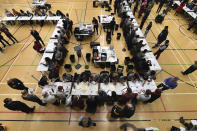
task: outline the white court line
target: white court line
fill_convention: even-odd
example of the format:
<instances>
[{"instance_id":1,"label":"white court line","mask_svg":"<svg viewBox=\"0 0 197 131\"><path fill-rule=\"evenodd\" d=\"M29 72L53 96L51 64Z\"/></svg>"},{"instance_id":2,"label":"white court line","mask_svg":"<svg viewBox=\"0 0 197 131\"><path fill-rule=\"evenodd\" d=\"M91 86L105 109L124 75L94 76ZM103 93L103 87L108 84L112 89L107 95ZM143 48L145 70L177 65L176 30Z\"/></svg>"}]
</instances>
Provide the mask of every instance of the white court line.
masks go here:
<instances>
[{"instance_id":1,"label":"white court line","mask_svg":"<svg viewBox=\"0 0 197 131\"><path fill-rule=\"evenodd\" d=\"M172 52L179 64L181 64L181 63L175 54L171 49L170 51ZM182 56L181 56L177 50L176 51L179 55L179 57L180 55L183 60L184 62L184 64L186 64L185 61ZM195 85L194 83L189 76L188 77L192 83L192 85L196 86ZM183 65L179 65L181 66L184 71L185 69ZM173 44L169 44L173 47L174 48ZM174 40L172 36L171 36L173 40ZM157 27L156 30L158 31ZM160 26L159 28L161 29ZM152 15L152 14L151 13L151 15ZM196 89L196 88L195 87L195 89Z\"/></svg>"}]
</instances>

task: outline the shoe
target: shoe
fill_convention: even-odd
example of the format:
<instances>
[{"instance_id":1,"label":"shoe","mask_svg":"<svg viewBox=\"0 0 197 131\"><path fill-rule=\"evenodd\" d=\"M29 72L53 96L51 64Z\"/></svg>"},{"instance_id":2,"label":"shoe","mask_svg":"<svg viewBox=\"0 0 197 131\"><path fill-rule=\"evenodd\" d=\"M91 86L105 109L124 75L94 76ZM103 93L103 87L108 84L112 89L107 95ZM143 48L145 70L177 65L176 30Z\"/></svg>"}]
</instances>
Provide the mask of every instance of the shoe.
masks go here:
<instances>
[{"instance_id":1,"label":"shoe","mask_svg":"<svg viewBox=\"0 0 197 131\"><path fill-rule=\"evenodd\" d=\"M48 103L44 103L40 106L46 106L47 104Z\"/></svg>"},{"instance_id":2,"label":"shoe","mask_svg":"<svg viewBox=\"0 0 197 131\"><path fill-rule=\"evenodd\" d=\"M7 45L12 46L10 44Z\"/></svg>"},{"instance_id":3,"label":"shoe","mask_svg":"<svg viewBox=\"0 0 197 131\"><path fill-rule=\"evenodd\" d=\"M7 45L4 45L4 49L6 46Z\"/></svg>"},{"instance_id":4,"label":"shoe","mask_svg":"<svg viewBox=\"0 0 197 131\"><path fill-rule=\"evenodd\" d=\"M15 42L12 43L15 44Z\"/></svg>"},{"instance_id":5,"label":"shoe","mask_svg":"<svg viewBox=\"0 0 197 131\"><path fill-rule=\"evenodd\" d=\"M33 106L31 113L34 112L35 108L35 106Z\"/></svg>"},{"instance_id":6,"label":"shoe","mask_svg":"<svg viewBox=\"0 0 197 131\"><path fill-rule=\"evenodd\" d=\"M182 75L185 75L185 73L181 71Z\"/></svg>"},{"instance_id":7,"label":"shoe","mask_svg":"<svg viewBox=\"0 0 197 131\"><path fill-rule=\"evenodd\" d=\"M154 48L156 48L156 46L151 47Z\"/></svg>"},{"instance_id":8,"label":"shoe","mask_svg":"<svg viewBox=\"0 0 197 131\"><path fill-rule=\"evenodd\" d=\"M184 121L183 117L180 117L179 121L180 119L180 123L185 123L185 119Z\"/></svg>"}]
</instances>

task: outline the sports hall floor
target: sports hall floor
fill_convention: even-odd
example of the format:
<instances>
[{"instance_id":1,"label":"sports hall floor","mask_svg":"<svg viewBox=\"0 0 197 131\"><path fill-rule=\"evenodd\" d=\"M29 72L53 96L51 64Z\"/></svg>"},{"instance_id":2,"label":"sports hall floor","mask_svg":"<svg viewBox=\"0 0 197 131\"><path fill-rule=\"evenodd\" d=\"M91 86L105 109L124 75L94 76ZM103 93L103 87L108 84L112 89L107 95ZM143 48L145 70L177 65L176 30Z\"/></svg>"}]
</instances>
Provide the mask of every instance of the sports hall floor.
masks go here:
<instances>
[{"instance_id":1,"label":"sports hall floor","mask_svg":"<svg viewBox=\"0 0 197 131\"><path fill-rule=\"evenodd\" d=\"M179 81L178 87L174 90L170 90L166 91L162 94L161 98L150 104L145 105L141 103L138 104L135 115L129 119L114 120L109 117L109 112L112 108L106 106L98 109L96 115L89 114L84 111L80 111L72 110L68 107L61 106L57 107L49 104L45 107L41 107L35 103L22 100L20 95L20 91L14 90L7 86L6 81L9 78L17 77L23 81L28 88L35 88L36 95L41 96L41 89L37 85L37 81L31 77L32 75L39 79L42 73L36 72L37 66L41 58L32 48L34 39L30 34L31 25L26 25L22 26L18 24L14 26L8 26L9 29L20 42L10 47L6 47L5 52L0 54L0 121L7 126L8 131L64 131L87 131L92 130L101 131L118 131L120 125L126 122L132 123L138 127L157 127L162 131L168 131L172 125L179 127L181 126L178 120L180 116L184 116L187 119L197 119L197 103L195 100L197 96L197 91L195 87L197 83L197 71L187 76L183 76L180 72L189 67L196 59L196 55L197 51L192 49L197 49L197 36L192 33L194 31L187 31L188 22L182 15L174 16L174 9L165 17L163 24L156 24L154 21L158 5L154 5L150 15L144 26L145 28L150 21L153 20L153 26L147 37L150 48L156 42L156 38L161 31L165 26L169 26L169 33L168 38L170 41L170 45L167 50L162 53L158 61L164 71L158 74L156 82L157 84L161 82L166 78L170 76L169 73L180 78L185 82ZM47 0L48 3L52 4L52 11L54 12L58 9L65 13L69 13L70 17L73 21L75 27L79 21L80 22L91 23L92 17L96 17L101 14L111 14L100 7L94 9L92 5L92 0ZM36 107L35 113L29 115L19 112L15 112L8 110L3 107L3 98L10 97L16 100L22 101L31 106L35 105ZM6 7L10 11L13 7L17 10L22 9L26 11L31 9L32 0L0 0L0 16L4 18L4 10ZM122 53L122 48L126 48L123 36L117 42L115 34L111 43L114 47L121 64L123 64L124 57L129 55L130 56L128 51ZM41 28L39 25L32 27L39 31L41 36L45 43L48 43L50 37L54 31L55 25L50 23L45 25ZM100 36L94 35L93 37L82 42L83 46L82 54L92 51L87 43L96 39L101 42L101 45L106 45L106 34L101 30ZM91 116L91 118L97 122L97 127L85 128L79 127L77 121L81 115ZM84 71L85 61L80 57L79 63L83 65L78 71L73 68L72 73ZM73 47L76 45L71 43L65 46L69 49L69 54L75 53ZM92 63L88 63L92 72L98 73L102 70L98 68L94 68ZM70 41L74 43L79 44L73 36ZM65 63L71 63L67 56ZM120 21L117 15L116 20L119 25ZM61 67L61 74L66 71ZM114 33L122 32L122 31L120 29ZM87 1L87 13L85 11ZM140 23L141 19L137 19L138 23ZM152 51L155 52L156 48Z\"/></svg>"}]
</instances>

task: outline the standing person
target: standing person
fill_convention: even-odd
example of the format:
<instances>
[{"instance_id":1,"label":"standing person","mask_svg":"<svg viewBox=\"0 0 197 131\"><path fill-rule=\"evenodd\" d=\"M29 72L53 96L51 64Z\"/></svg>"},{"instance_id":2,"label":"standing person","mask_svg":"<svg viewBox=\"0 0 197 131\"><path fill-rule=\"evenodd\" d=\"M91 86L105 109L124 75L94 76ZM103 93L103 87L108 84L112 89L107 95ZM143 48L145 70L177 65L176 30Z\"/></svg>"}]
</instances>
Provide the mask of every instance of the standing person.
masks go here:
<instances>
[{"instance_id":1,"label":"standing person","mask_svg":"<svg viewBox=\"0 0 197 131\"><path fill-rule=\"evenodd\" d=\"M159 46L163 41L165 41L168 35L168 26L165 26L161 33L159 35L157 39L157 44L156 44L151 48L155 48Z\"/></svg>"},{"instance_id":2,"label":"standing person","mask_svg":"<svg viewBox=\"0 0 197 131\"><path fill-rule=\"evenodd\" d=\"M109 4L111 5L112 1L113 0L109 0Z\"/></svg>"},{"instance_id":3,"label":"standing person","mask_svg":"<svg viewBox=\"0 0 197 131\"><path fill-rule=\"evenodd\" d=\"M85 127L96 126L96 123L92 121L90 117L83 117L81 116L79 120L79 124L78 122L79 126Z\"/></svg>"},{"instance_id":4,"label":"standing person","mask_svg":"<svg viewBox=\"0 0 197 131\"><path fill-rule=\"evenodd\" d=\"M115 0L114 3L114 13L115 15L117 11L118 1L118 0Z\"/></svg>"},{"instance_id":5,"label":"standing person","mask_svg":"<svg viewBox=\"0 0 197 131\"><path fill-rule=\"evenodd\" d=\"M137 12L139 3L139 0L136 0L136 3L134 7L133 14L135 17L135 12Z\"/></svg>"},{"instance_id":6,"label":"standing person","mask_svg":"<svg viewBox=\"0 0 197 131\"><path fill-rule=\"evenodd\" d=\"M144 104L151 103L159 98L160 98L162 92L161 89L156 89L154 93L153 91L151 94L151 98L147 101L143 102L146 103Z\"/></svg>"},{"instance_id":7,"label":"standing person","mask_svg":"<svg viewBox=\"0 0 197 131\"><path fill-rule=\"evenodd\" d=\"M4 107L10 109L8 110L21 111L27 113L33 113L35 109L35 106L32 107L32 108L28 106L24 103L19 101L12 101L12 99L10 98L5 98L4 101Z\"/></svg>"},{"instance_id":8,"label":"standing person","mask_svg":"<svg viewBox=\"0 0 197 131\"><path fill-rule=\"evenodd\" d=\"M68 28L71 34L74 33L72 31L73 25L73 21L71 20L69 20L68 24L69 22L69 24Z\"/></svg>"},{"instance_id":9,"label":"standing person","mask_svg":"<svg viewBox=\"0 0 197 131\"><path fill-rule=\"evenodd\" d=\"M14 45L16 40L17 44L18 43L17 39L9 32L8 28L7 28L4 26L2 26L0 30L5 33L5 34L13 43Z\"/></svg>"},{"instance_id":10,"label":"standing person","mask_svg":"<svg viewBox=\"0 0 197 131\"><path fill-rule=\"evenodd\" d=\"M94 33L96 29L97 32L97 36L98 34L98 20L94 17L93 16L92 25L93 23Z\"/></svg>"},{"instance_id":11,"label":"standing person","mask_svg":"<svg viewBox=\"0 0 197 131\"><path fill-rule=\"evenodd\" d=\"M159 49L153 54L157 57L155 58L158 59L160 55L169 45L169 40L166 40L164 45L160 45Z\"/></svg>"},{"instance_id":12,"label":"standing person","mask_svg":"<svg viewBox=\"0 0 197 131\"><path fill-rule=\"evenodd\" d=\"M21 92L22 96L21 97L25 100L35 102L42 106L46 106L47 103L43 103L42 100L40 100L37 96L33 94L29 94L27 90L24 90Z\"/></svg>"},{"instance_id":13,"label":"standing person","mask_svg":"<svg viewBox=\"0 0 197 131\"><path fill-rule=\"evenodd\" d=\"M150 11L148 10L146 10L145 14L142 19L140 26L140 29L142 29L144 24L148 17L150 13Z\"/></svg>"},{"instance_id":14,"label":"standing person","mask_svg":"<svg viewBox=\"0 0 197 131\"><path fill-rule=\"evenodd\" d=\"M183 72L180 72L184 75L187 75L195 71L196 69L197 71L197 61L195 61L193 65L191 65L188 69Z\"/></svg>"},{"instance_id":15,"label":"standing person","mask_svg":"<svg viewBox=\"0 0 197 131\"><path fill-rule=\"evenodd\" d=\"M165 2L165 0L161 0L157 10L156 13L159 13L163 6Z\"/></svg>"},{"instance_id":16,"label":"standing person","mask_svg":"<svg viewBox=\"0 0 197 131\"><path fill-rule=\"evenodd\" d=\"M42 46L38 41L35 41L34 44L33 49L37 51L39 53L43 54L45 50Z\"/></svg>"},{"instance_id":17,"label":"standing person","mask_svg":"<svg viewBox=\"0 0 197 131\"><path fill-rule=\"evenodd\" d=\"M9 46L12 46L8 43L9 42L4 39L4 38L1 34L0 32L0 41L5 48L7 46L3 43L6 42ZM3 42L3 41L4 41L5 42Z\"/></svg>"},{"instance_id":18,"label":"standing person","mask_svg":"<svg viewBox=\"0 0 197 131\"><path fill-rule=\"evenodd\" d=\"M44 46L45 46L45 45L38 32L37 31L32 29L30 33L31 33L31 34L36 40L37 41L39 42L40 40Z\"/></svg>"},{"instance_id":19,"label":"standing person","mask_svg":"<svg viewBox=\"0 0 197 131\"><path fill-rule=\"evenodd\" d=\"M146 31L145 31L144 35L145 39L147 35L152 26L152 20L146 28Z\"/></svg>"},{"instance_id":20,"label":"standing person","mask_svg":"<svg viewBox=\"0 0 197 131\"><path fill-rule=\"evenodd\" d=\"M188 1L189 0L183 0L183 1L177 9L174 15L176 15L181 12L183 8L186 4Z\"/></svg>"},{"instance_id":21,"label":"standing person","mask_svg":"<svg viewBox=\"0 0 197 131\"><path fill-rule=\"evenodd\" d=\"M110 27L112 35L114 35L113 32L114 34L114 29L116 24L115 19L114 17L110 23Z\"/></svg>"},{"instance_id":22,"label":"standing person","mask_svg":"<svg viewBox=\"0 0 197 131\"><path fill-rule=\"evenodd\" d=\"M166 13L165 11L166 14L170 11L173 6L173 0L170 0L166 9Z\"/></svg>"},{"instance_id":23,"label":"standing person","mask_svg":"<svg viewBox=\"0 0 197 131\"><path fill-rule=\"evenodd\" d=\"M11 78L13 79L9 79L8 78L7 83L11 88L19 90L28 90L28 88L24 86L23 82L16 78Z\"/></svg>"},{"instance_id":24,"label":"standing person","mask_svg":"<svg viewBox=\"0 0 197 131\"><path fill-rule=\"evenodd\" d=\"M196 18L190 22L188 27L187 30L189 30L194 27L197 23L197 15Z\"/></svg>"},{"instance_id":25,"label":"standing person","mask_svg":"<svg viewBox=\"0 0 197 131\"><path fill-rule=\"evenodd\" d=\"M166 79L162 82L162 83L157 86L157 88L164 87L161 89L162 91L170 89L175 89L177 87L178 83L176 82L180 79L177 77L170 77Z\"/></svg>"},{"instance_id":26,"label":"standing person","mask_svg":"<svg viewBox=\"0 0 197 131\"><path fill-rule=\"evenodd\" d=\"M139 12L138 13L138 18L140 18L141 17L143 12L144 12L145 9L147 4L147 0L144 0L141 5L140 8Z\"/></svg>"}]
</instances>

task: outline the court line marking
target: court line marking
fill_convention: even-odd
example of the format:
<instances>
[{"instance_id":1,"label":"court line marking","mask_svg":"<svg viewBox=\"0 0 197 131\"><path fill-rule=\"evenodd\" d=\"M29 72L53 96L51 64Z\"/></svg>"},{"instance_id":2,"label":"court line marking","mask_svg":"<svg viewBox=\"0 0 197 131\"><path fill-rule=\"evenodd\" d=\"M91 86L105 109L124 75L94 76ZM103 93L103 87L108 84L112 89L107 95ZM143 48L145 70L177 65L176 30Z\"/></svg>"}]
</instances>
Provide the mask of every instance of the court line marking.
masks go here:
<instances>
[{"instance_id":1,"label":"court line marking","mask_svg":"<svg viewBox=\"0 0 197 131\"><path fill-rule=\"evenodd\" d=\"M195 48L197 48L197 46L194 44L197 43L187 37L185 38L187 39L192 43ZM173 20L173 21L177 26L179 29L179 25ZM195 74L193 72L192 75L196 78L197 78ZM191 63L191 61L190 58L187 56L187 57ZM169 13L171 14L170 11ZM186 53L185 55L187 55ZM178 45L179 47L179 44Z\"/></svg>"},{"instance_id":2,"label":"court line marking","mask_svg":"<svg viewBox=\"0 0 197 131\"><path fill-rule=\"evenodd\" d=\"M181 64L181 63L178 58L175 54L174 51L171 50L172 53L175 57L179 64ZM176 51L181 58L184 62L185 64L185 62L184 58L180 55L178 51ZM189 78L192 83L192 85L196 86L195 85L191 78L187 75L188 79ZM169 33L170 35L175 42L176 43L176 41L173 36L172 36L170 32ZM181 66L184 71L185 69L183 65L179 65ZM159 27L155 29L158 31L158 28L162 29L160 28L162 27L157 26ZM174 48L173 44L170 45ZM165 26L163 24L160 25ZM174 42L170 42L173 43L174 43ZM152 14L151 13L151 15L152 15ZM169 39L169 38L168 37L168 39ZM169 46L169 48L170 48L170 47ZM184 52L183 51L183 53L184 53ZM197 88L195 88L195 89L196 89Z\"/></svg>"},{"instance_id":3,"label":"court line marking","mask_svg":"<svg viewBox=\"0 0 197 131\"><path fill-rule=\"evenodd\" d=\"M13 62L11 64L8 68L6 72L4 74L0 81L0 82L4 80L4 79L7 75L10 70L11 70L12 66L19 57L25 47L25 45L29 44L26 42L31 38L29 37L25 43L19 51L19 53L18 53L16 58L14 58Z\"/></svg>"}]
</instances>

